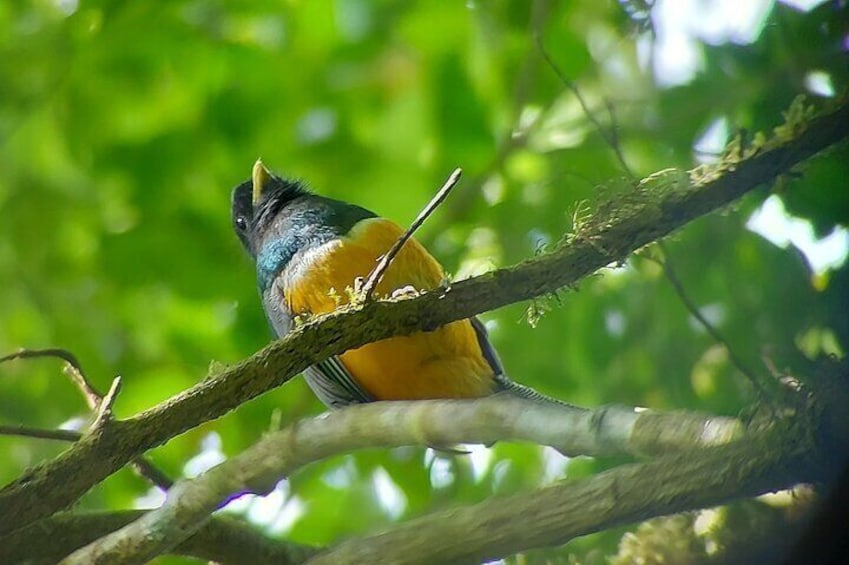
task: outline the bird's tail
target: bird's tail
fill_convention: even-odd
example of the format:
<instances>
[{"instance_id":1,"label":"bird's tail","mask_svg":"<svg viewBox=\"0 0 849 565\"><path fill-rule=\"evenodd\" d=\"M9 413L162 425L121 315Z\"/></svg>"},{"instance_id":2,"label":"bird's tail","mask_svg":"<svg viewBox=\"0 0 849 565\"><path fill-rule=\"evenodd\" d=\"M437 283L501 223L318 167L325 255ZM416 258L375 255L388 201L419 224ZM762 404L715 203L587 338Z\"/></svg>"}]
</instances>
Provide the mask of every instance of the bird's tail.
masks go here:
<instances>
[{"instance_id":1,"label":"bird's tail","mask_svg":"<svg viewBox=\"0 0 849 565\"><path fill-rule=\"evenodd\" d=\"M497 378L501 391L506 392L515 396L526 399L535 401L573 408L577 407L564 401L555 398L541 393L530 387L518 383L510 379L505 375L498 375Z\"/></svg>"}]
</instances>

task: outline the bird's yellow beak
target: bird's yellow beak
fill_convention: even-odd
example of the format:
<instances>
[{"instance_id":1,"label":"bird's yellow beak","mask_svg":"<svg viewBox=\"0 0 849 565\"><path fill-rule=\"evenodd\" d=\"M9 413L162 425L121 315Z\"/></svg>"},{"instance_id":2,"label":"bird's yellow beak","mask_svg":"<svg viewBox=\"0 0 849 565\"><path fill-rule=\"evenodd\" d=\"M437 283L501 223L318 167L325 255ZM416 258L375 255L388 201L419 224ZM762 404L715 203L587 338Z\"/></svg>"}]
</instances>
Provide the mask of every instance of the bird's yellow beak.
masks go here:
<instances>
[{"instance_id":1,"label":"bird's yellow beak","mask_svg":"<svg viewBox=\"0 0 849 565\"><path fill-rule=\"evenodd\" d=\"M263 189L268 181L271 179L272 175L262 163L261 159L257 159L253 167L252 174L252 204L257 205L262 195Z\"/></svg>"}]
</instances>

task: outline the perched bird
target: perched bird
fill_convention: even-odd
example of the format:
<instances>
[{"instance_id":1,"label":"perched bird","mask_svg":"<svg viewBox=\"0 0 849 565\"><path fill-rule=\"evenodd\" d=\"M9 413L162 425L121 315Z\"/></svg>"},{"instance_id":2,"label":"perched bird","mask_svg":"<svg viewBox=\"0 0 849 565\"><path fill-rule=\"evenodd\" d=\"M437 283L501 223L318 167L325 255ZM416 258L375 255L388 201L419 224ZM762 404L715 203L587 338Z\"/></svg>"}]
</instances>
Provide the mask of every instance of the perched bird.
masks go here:
<instances>
[{"instance_id":1,"label":"perched bird","mask_svg":"<svg viewBox=\"0 0 849 565\"><path fill-rule=\"evenodd\" d=\"M349 290L357 277L367 277L378 261L404 232L398 225L362 207L314 194L298 182L273 175L257 160L251 178L233 189L232 222L237 235L256 262L258 285L267 318L278 338L291 331L295 315L328 313L349 300ZM310 367L305 374L307 382L319 399L332 408L378 400L403 400L482 397L504 390L523 397L558 402L508 379L479 319L472 318L449 323L435 330L385 339L347 351ZM443 268L416 239L409 239L401 249L375 289L378 295L389 295L408 286L421 291L438 287L445 279Z\"/></svg>"}]
</instances>

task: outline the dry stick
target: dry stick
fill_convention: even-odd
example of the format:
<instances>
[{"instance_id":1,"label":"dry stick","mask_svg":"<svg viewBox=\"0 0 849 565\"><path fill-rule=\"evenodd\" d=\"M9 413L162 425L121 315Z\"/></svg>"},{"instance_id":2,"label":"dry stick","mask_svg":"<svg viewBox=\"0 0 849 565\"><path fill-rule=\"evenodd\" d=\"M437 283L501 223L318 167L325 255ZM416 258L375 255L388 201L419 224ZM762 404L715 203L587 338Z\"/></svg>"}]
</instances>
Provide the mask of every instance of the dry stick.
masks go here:
<instances>
[{"instance_id":1,"label":"dry stick","mask_svg":"<svg viewBox=\"0 0 849 565\"><path fill-rule=\"evenodd\" d=\"M15 353L0 357L0 363L18 359L49 357L62 359L66 362L65 373L82 393L90 409L95 410L99 405L103 395L96 389L86 377L76 356L67 350L59 348L49 348L40 350L30 349L22 349Z\"/></svg>"},{"instance_id":2,"label":"dry stick","mask_svg":"<svg viewBox=\"0 0 849 565\"><path fill-rule=\"evenodd\" d=\"M0 424L0 435L25 437L43 439L71 442L77 441L83 434L72 430L64 430L60 429L52 430L13 425L4 425Z\"/></svg>"},{"instance_id":3,"label":"dry stick","mask_svg":"<svg viewBox=\"0 0 849 565\"><path fill-rule=\"evenodd\" d=\"M146 510L61 512L51 517L25 527L8 536L3 537L0 543L0 563L55 563L73 551L120 528L144 515ZM284 541L272 539L255 530L248 523L225 516L214 516L205 526L174 549L171 554L196 558L190 562L204 562L229 564L250 563L261 565L299 565L321 548L309 548Z\"/></svg>"},{"instance_id":4,"label":"dry stick","mask_svg":"<svg viewBox=\"0 0 849 565\"><path fill-rule=\"evenodd\" d=\"M131 465L138 475L146 479L151 483L163 491L167 491L173 486L175 481L157 467L145 457L141 456L131 461Z\"/></svg>"},{"instance_id":5,"label":"dry stick","mask_svg":"<svg viewBox=\"0 0 849 565\"><path fill-rule=\"evenodd\" d=\"M534 36L537 47L544 60L567 89L571 91L577 100L584 113L603 138L613 150L622 168L629 176L633 180L635 177L628 166L615 135L611 135L595 116L588 106L584 98L576 84L563 73L547 51L543 43L542 34L540 30L534 30Z\"/></svg>"},{"instance_id":6,"label":"dry stick","mask_svg":"<svg viewBox=\"0 0 849 565\"><path fill-rule=\"evenodd\" d=\"M62 359L66 364L64 371L82 393L89 407L96 414L91 430L101 430L112 416L112 409L121 385L121 377L116 377L106 395L101 395L87 378L77 357L69 351L61 348L38 349L23 349L0 358L0 363L18 359L27 359L49 357ZM18 426L0 425L0 435L8 435L75 442L83 436L80 432L69 430L48 430ZM168 490L175 482L145 457L141 456L132 461L131 464L138 474L163 490Z\"/></svg>"},{"instance_id":7,"label":"dry stick","mask_svg":"<svg viewBox=\"0 0 849 565\"><path fill-rule=\"evenodd\" d=\"M671 262L669 252L666 246L662 241L656 242L664 255L663 261L649 258L661 265L667 278L681 301L689 312L702 326L712 339L723 346L727 352L732 363L750 382L757 393L762 398L768 398L766 391L755 373L747 367L743 361L737 354L732 346L701 312L697 305L692 301L678 278Z\"/></svg>"},{"instance_id":8,"label":"dry stick","mask_svg":"<svg viewBox=\"0 0 849 565\"><path fill-rule=\"evenodd\" d=\"M112 409L121 388L121 376L116 376L113 380L111 386L107 393L102 399L98 407L94 421L91 427L92 431L102 430L112 418L113 413Z\"/></svg>"},{"instance_id":9,"label":"dry stick","mask_svg":"<svg viewBox=\"0 0 849 565\"><path fill-rule=\"evenodd\" d=\"M71 442L77 441L82 437L82 433L72 430L56 429L52 430L11 425L0 425L0 435L24 437ZM170 489L175 482L144 457L140 457L130 462L137 473L164 491Z\"/></svg>"},{"instance_id":10,"label":"dry stick","mask_svg":"<svg viewBox=\"0 0 849 565\"><path fill-rule=\"evenodd\" d=\"M412 236L415 232L433 212L445 199L460 179L462 172L461 168L456 168L449 177L438 192L420 213L410 226L394 244L387 253L383 255L362 286L360 293L361 301L366 302L370 300L378 283L403 246Z\"/></svg>"}]
</instances>

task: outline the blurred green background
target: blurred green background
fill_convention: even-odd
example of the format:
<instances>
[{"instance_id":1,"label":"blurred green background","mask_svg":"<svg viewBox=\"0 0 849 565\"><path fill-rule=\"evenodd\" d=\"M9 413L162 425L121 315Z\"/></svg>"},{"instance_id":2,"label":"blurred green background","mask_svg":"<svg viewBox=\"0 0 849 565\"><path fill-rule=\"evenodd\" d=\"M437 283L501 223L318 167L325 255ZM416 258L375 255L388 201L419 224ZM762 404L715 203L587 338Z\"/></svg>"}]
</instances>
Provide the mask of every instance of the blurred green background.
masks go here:
<instances>
[{"instance_id":1,"label":"blurred green background","mask_svg":"<svg viewBox=\"0 0 849 565\"><path fill-rule=\"evenodd\" d=\"M0 6L0 355L22 348L62 347L74 352L102 391L120 373L124 386L115 411L130 416L198 382L212 360L228 363L246 357L271 339L257 296L253 268L230 228L230 188L247 178L257 156L278 173L304 179L318 192L361 204L406 226L457 165L466 171L461 184L418 236L458 279L518 261L551 246L598 200L626 187L627 175L572 93L545 64L533 39L536 33L602 125L614 129L626 161L636 175L713 160L736 129L770 131L795 96L805 92L820 107L846 88L849 17L840 2L659 2L652 8L641 2L292 0L128 2L112 0L10 0ZM849 245L849 165L845 144L776 184L778 198L763 189L725 211L696 221L668 241L674 264L687 291L753 370L765 374L764 352L781 368L804 370L806 358L846 351L849 335L846 250ZM527 322L528 303L484 314L494 342L512 378L579 405L614 403L737 414L754 397L725 352L693 321L656 263L637 257L533 307L547 312L535 325ZM300 471L266 499L242 498L233 508L275 535L307 543L327 543L432 510L596 471L615 462L564 459L532 446L500 444L464 458L443 459L419 449L379 450L335 458ZM153 451L153 460L174 477L195 472L252 444L277 417L284 423L323 410L299 379ZM48 428L79 426L87 410L55 360L31 360L0 364L0 423ZM87 494L80 508L115 509L155 504L160 498L126 469ZM54 442L0 437L1 482L64 449ZM619 530L578 540L560 551L531 553L534 559L615 549Z\"/></svg>"}]
</instances>

